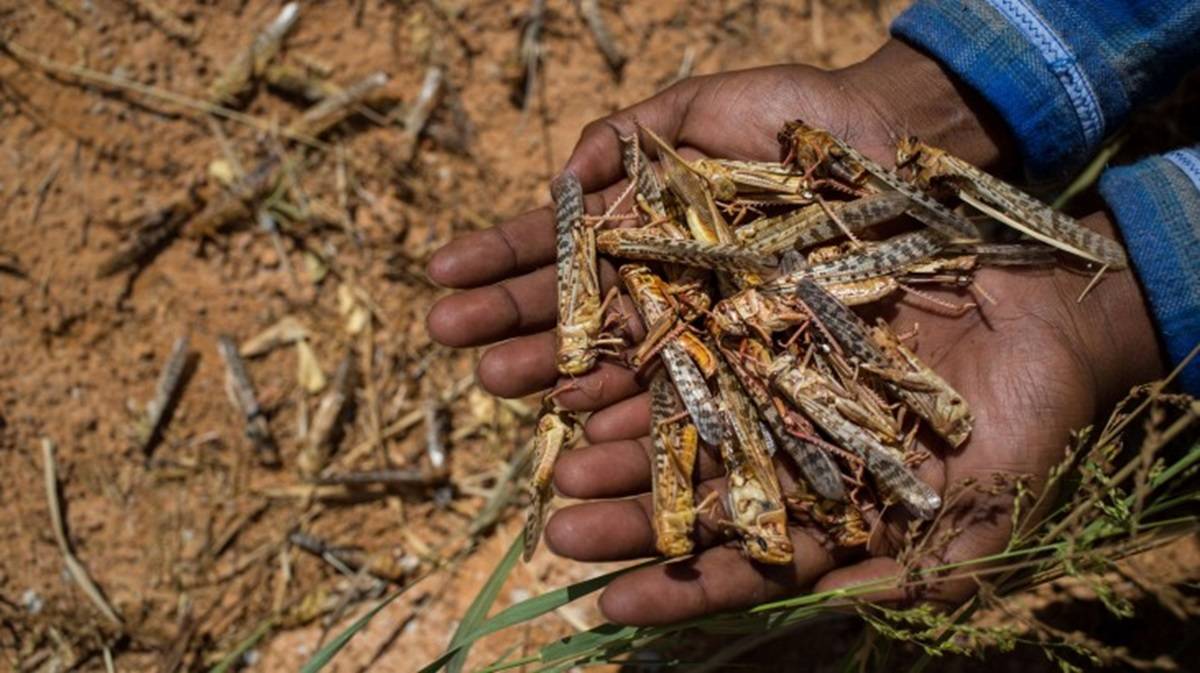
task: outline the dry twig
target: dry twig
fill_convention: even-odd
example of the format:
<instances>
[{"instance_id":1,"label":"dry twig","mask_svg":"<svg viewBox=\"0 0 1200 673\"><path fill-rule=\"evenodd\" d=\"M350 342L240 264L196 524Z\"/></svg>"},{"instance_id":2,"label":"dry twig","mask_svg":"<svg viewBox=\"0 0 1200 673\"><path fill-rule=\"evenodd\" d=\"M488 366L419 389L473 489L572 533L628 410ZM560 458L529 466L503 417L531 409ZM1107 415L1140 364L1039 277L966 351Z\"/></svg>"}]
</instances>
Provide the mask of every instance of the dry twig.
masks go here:
<instances>
[{"instance_id":1,"label":"dry twig","mask_svg":"<svg viewBox=\"0 0 1200 673\"><path fill-rule=\"evenodd\" d=\"M64 519L59 500L56 454L56 448L54 442L48 438L42 438L42 444L46 495L53 533L69 573L85 594L103 615L107 619L118 626L123 626L123 620L107 600L73 552L66 532Z\"/></svg>"}]
</instances>

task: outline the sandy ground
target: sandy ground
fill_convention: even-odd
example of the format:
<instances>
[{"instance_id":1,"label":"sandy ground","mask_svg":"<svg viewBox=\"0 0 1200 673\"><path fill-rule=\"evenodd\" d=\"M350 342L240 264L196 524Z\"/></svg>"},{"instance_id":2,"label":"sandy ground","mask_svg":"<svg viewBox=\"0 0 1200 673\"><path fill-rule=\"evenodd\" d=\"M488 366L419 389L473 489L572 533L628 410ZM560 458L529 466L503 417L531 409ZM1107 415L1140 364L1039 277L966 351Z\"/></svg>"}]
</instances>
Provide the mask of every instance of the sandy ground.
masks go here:
<instances>
[{"instance_id":1,"label":"sandy ground","mask_svg":"<svg viewBox=\"0 0 1200 673\"><path fill-rule=\"evenodd\" d=\"M604 15L630 60L619 79L608 68L571 1L547 1L539 98L524 109L512 103L521 20L530 3L335 1L305 4L283 54L343 85L377 69L387 73L390 103L412 103L430 64L444 66L448 89L410 163L403 160L406 132L387 118L391 104L337 126L314 149L271 133L296 117L305 104L258 87L237 119L216 121L179 101L100 83L90 72L200 101L218 73L283 4L261 0L158 1L195 33L195 41L175 39L132 2L59 0L0 4L0 30L16 44L64 66L57 74L4 55L0 60L0 534L7 544L0 570L0 648L14 668L103 670L103 649L113 651L118 670L199 670L219 661L247 637L260 636L240 662L255 670L295 670L322 642L361 613L364 603L343 600L379 589L346 579L321 559L284 543L289 532L303 530L338 546L357 546L426 573L466 544L465 532L513 451L529 435L532 404L502 405L471 385L473 353L453 353L429 343L422 318L439 292L420 271L430 252L453 236L545 202L545 186L587 121L651 95L689 63L696 74L791 60L836 67L859 60L880 44L901 2L665 2L603 3ZM353 504L312 503L297 495L296 457L321 396L300 387L295 349L285 346L248 363L282 453L282 470L258 465L225 393L217 335L243 342L289 315L306 325L319 368L329 377L352 345L361 364L356 413L334 461L342 470L427 466L421 410L452 388L459 394L446 402L454 498L437 498L429 488ZM289 160L296 191L338 215L285 222L278 241L248 220L210 236L188 229L139 273L96 279L96 268L133 232L136 215L161 207L190 187L214 197L213 161L253 168L269 156ZM470 553L415 585L349 645L332 670L413 671L442 650L463 611L520 528L515 505ZM42 438L54 440L69 538L77 556L126 622L122 639L69 578L52 532L43 481ZM194 365L172 418L148 457L129 436L176 338L189 333ZM518 653L601 621L585 600L509 637L481 643L471 662L485 664L514 645ZM499 606L612 569L568 563L544 552L516 570L497 601ZM372 313L367 329L355 331L354 311ZM401 429L373 444L377 431L399 423Z\"/></svg>"}]
</instances>

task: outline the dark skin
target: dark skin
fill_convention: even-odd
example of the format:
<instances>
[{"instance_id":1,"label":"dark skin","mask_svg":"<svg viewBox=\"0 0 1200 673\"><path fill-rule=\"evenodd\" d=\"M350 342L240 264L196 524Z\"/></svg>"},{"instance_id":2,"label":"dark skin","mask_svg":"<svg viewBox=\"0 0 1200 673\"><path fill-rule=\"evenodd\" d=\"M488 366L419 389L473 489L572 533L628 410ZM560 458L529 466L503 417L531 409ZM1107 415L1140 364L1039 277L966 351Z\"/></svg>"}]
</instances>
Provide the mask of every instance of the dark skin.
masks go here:
<instances>
[{"instance_id":1,"label":"dark skin","mask_svg":"<svg viewBox=\"0 0 1200 673\"><path fill-rule=\"evenodd\" d=\"M1109 273L1081 304L1075 301L1090 279L1088 273L1069 269L1027 271L993 268L979 271L976 281L998 302L956 318L921 298L909 296L873 310L901 333L916 330L915 349L919 357L962 392L977 417L972 436L959 450L949 451L931 441L932 458L921 465L918 474L939 491L970 478L989 483L996 476L1031 478L1035 489L1061 456L1071 430L1092 423L1134 385L1162 376L1162 359L1146 303L1131 271ZM894 138L911 133L983 167L1002 171L1006 165L1004 133L980 103L961 90L933 60L894 40L860 65L829 73L805 66L781 66L688 79L639 104L588 125L567 164L590 193L589 212L600 212L624 190L617 138L634 130L633 119L695 155L762 160L778 160L776 136L784 121L798 118L836 132L877 160L890 162ZM432 280L459 291L439 301L427 318L432 338L454 347L487 346L476 373L484 389L505 397L525 396L558 384L554 355L555 288L552 214L546 207L452 241L434 255L427 269ZM589 445L561 456L554 481L561 494L588 501L558 510L547 524L546 539L553 552L582 561L618 561L655 555L651 517L647 397L627 369L604 363L557 398L565 407L594 412L584 427ZM607 618L623 624L664 624L808 591L819 591L895 575L900 569L884 544L871 546L875 555L834 550L818 531L790 528L796 552L790 566L770 567L749 562L719 531L726 514L719 507L700 516L695 558L625 574L606 589L599 602ZM977 494L955 500L944 521L962 531L927 563L956 562L997 552L1008 542L1011 495ZM711 455L701 455L696 499L725 488L721 466ZM972 583L939 584L922 598L953 603L970 595ZM1084 219L1085 225L1115 236L1108 218L1100 212ZM884 531L902 530L903 514L892 510L884 516ZM943 300L961 302L971 297L939 293ZM607 286L615 280L610 266L601 272Z\"/></svg>"}]
</instances>

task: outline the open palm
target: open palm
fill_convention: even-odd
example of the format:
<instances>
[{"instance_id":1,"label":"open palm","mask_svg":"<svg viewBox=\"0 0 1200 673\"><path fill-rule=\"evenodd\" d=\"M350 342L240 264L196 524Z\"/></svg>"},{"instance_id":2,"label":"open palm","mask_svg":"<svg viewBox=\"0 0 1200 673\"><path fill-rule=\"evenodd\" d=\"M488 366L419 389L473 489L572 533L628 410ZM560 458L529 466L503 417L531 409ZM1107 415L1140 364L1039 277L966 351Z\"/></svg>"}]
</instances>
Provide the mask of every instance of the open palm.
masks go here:
<instances>
[{"instance_id":1,"label":"open palm","mask_svg":"<svg viewBox=\"0 0 1200 673\"><path fill-rule=\"evenodd\" d=\"M1136 382L1124 372L1154 373L1160 365L1140 293L1128 272L1105 279L1081 309L1073 303L1088 279L1066 271L1024 272L984 270L977 280L999 302L962 318L949 318L921 309L921 300L904 300L881 309L899 332L917 328L916 352L964 395L978 419L971 439L953 454L931 446L934 458L921 465L919 475L938 490L967 478L988 481L996 474L1042 477L1061 454L1070 429L1084 424L1123 387ZM687 80L644 102L587 126L567 166L590 192L589 211L600 212L624 189L617 137L633 132L635 120L674 144L711 156L765 160L778 158L775 134L786 120L800 118L844 135L864 152L884 160L898 130L877 101L864 97L852 78L800 66L781 66ZM517 398L557 384L554 349L555 289L553 220L545 207L451 242L431 259L428 273L438 283L461 290L437 303L427 319L432 337L457 348L493 344L481 357L477 375L482 386L497 395ZM594 412L584 426L589 445L563 455L556 471L555 485L563 495L590 501L557 511L547 526L547 543L557 553L583 561L613 561L654 555L651 515L647 398L627 368L603 363L557 398L565 407ZM719 508L699 518L696 556L683 562L643 569L623 576L607 588L600 603L609 619L624 623L657 625L763 601L805 589L857 582L896 572L896 562L885 556L869 558L832 548L818 531L792 528L795 557L790 566L770 567L752 563L725 540L718 522L726 516ZM963 528L938 561L970 558L999 549L1006 541L1011 498L978 496L956 500L947 520ZM697 499L724 489L723 470L713 455L702 452L698 462ZM945 586L936 597L954 601L971 589L966 586ZM1130 328L1119 336L1102 321L1115 306L1123 313L1107 317ZM1097 355L1108 351L1137 357L1106 362ZM612 286L614 270L604 267L601 281ZM939 138L954 151L953 133Z\"/></svg>"}]
</instances>

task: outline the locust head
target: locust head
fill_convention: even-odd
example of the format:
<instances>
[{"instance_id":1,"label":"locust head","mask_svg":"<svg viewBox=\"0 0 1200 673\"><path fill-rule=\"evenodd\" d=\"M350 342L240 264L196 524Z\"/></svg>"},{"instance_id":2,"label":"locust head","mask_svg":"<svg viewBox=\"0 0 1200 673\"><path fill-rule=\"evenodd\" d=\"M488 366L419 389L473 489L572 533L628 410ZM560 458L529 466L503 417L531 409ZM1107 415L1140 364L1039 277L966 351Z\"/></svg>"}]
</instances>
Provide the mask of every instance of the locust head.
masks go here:
<instances>
[{"instance_id":1,"label":"locust head","mask_svg":"<svg viewBox=\"0 0 1200 673\"><path fill-rule=\"evenodd\" d=\"M945 154L942 150L928 146L921 142L914 136L907 136L898 141L896 155L897 168L911 167L913 179L920 187L928 187L940 173L938 166L941 157Z\"/></svg>"},{"instance_id":2,"label":"locust head","mask_svg":"<svg viewBox=\"0 0 1200 673\"><path fill-rule=\"evenodd\" d=\"M792 562L794 549L787 531L785 509L777 506L762 492L761 487L749 481L733 480L727 499L727 506L733 514L732 528L743 538L742 547L746 554L758 562L775 565L786 564Z\"/></svg>"},{"instance_id":3,"label":"locust head","mask_svg":"<svg viewBox=\"0 0 1200 673\"><path fill-rule=\"evenodd\" d=\"M812 127L799 120L787 123L778 138L781 145L783 163L792 164L807 172L811 172L827 158L833 144L832 139L827 132Z\"/></svg>"},{"instance_id":4,"label":"locust head","mask_svg":"<svg viewBox=\"0 0 1200 673\"><path fill-rule=\"evenodd\" d=\"M560 325L558 329L558 340L557 361L559 373L569 376L578 376L590 371L595 365L597 358L597 354L593 347L592 339L586 326L579 324Z\"/></svg>"},{"instance_id":5,"label":"locust head","mask_svg":"<svg viewBox=\"0 0 1200 673\"><path fill-rule=\"evenodd\" d=\"M906 136L897 141L896 156L896 164L897 168L905 167L917 159L921 151L921 144L915 136Z\"/></svg>"},{"instance_id":6,"label":"locust head","mask_svg":"<svg viewBox=\"0 0 1200 673\"><path fill-rule=\"evenodd\" d=\"M739 302L734 301L737 297L735 296L717 303L710 315L708 322L710 332L722 336L731 336L735 337L746 336L748 332L745 322L739 310Z\"/></svg>"},{"instance_id":7,"label":"locust head","mask_svg":"<svg viewBox=\"0 0 1200 673\"><path fill-rule=\"evenodd\" d=\"M706 180L714 198L718 200L727 201L736 198L737 188L729 170L725 167L714 161L707 159L699 159L691 163L691 167Z\"/></svg>"}]
</instances>

